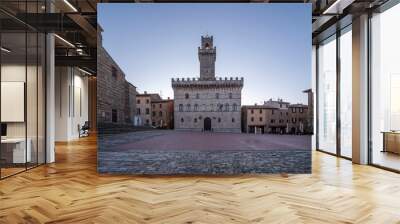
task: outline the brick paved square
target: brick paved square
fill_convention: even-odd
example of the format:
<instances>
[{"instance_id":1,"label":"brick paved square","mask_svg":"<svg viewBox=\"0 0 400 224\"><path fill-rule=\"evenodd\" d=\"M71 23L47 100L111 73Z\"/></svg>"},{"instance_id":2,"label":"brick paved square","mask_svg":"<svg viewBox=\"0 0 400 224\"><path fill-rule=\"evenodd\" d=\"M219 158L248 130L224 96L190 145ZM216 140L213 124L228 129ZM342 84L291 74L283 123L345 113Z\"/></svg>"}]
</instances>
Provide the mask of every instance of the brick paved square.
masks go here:
<instances>
[{"instance_id":1,"label":"brick paved square","mask_svg":"<svg viewBox=\"0 0 400 224\"><path fill-rule=\"evenodd\" d=\"M232 174L255 173L311 173L311 137L304 135L263 135L232 133L190 132L168 130L134 132L109 135L100 135L98 139L98 170L102 173L149 174Z\"/></svg>"}]
</instances>

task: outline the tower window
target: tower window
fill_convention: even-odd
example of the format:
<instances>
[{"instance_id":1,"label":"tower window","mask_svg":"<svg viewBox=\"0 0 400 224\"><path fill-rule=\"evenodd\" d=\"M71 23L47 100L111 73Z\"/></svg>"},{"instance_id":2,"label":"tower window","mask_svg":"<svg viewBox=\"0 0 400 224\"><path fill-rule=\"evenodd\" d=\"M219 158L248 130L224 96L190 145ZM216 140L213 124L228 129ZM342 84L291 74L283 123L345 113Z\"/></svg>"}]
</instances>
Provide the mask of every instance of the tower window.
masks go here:
<instances>
[{"instance_id":1,"label":"tower window","mask_svg":"<svg viewBox=\"0 0 400 224\"><path fill-rule=\"evenodd\" d=\"M189 94L187 93L185 93L185 99L189 99Z\"/></svg>"},{"instance_id":2,"label":"tower window","mask_svg":"<svg viewBox=\"0 0 400 224\"><path fill-rule=\"evenodd\" d=\"M185 122L184 121L183 117L182 119L181 117L181 123Z\"/></svg>"},{"instance_id":3,"label":"tower window","mask_svg":"<svg viewBox=\"0 0 400 224\"><path fill-rule=\"evenodd\" d=\"M237 103L233 104L233 111L237 111L237 104L235 104Z\"/></svg>"}]
</instances>

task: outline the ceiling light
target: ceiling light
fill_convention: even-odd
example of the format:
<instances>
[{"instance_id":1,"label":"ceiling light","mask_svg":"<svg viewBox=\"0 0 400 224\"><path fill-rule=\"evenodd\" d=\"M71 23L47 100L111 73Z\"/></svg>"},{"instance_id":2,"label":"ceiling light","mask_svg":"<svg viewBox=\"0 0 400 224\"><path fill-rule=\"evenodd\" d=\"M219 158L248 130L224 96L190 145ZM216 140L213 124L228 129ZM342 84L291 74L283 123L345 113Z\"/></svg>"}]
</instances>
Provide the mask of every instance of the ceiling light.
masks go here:
<instances>
[{"instance_id":1,"label":"ceiling light","mask_svg":"<svg viewBox=\"0 0 400 224\"><path fill-rule=\"evenodd\" d=\"M64 0L64 3L68 5L74 12L78 12L78 11L68 0Z\"/></svg>"},{"instance_id":2,"label":"ceiling light","mask_svg":"<svg viewBox=\"0 0 400 224\"><path fill-rule=\"evenodd\" d=\"M3 51L7 53L10 53L12 51L4 47L1 47L1 51Z\"/></svg>"},{"instance_id":3,"label":"ceiling light","mask_svg":"<svg viewBox=\"0 0 400 224\"><path fill-rule=\"evenodd\" d=\"M78 70L84 73L84 74L88 74L86 75L92 76L93 74L89 72L78 67Z\"/></svg>"},{"instance_id":4,"label":"ceiling light","mask_svg":"<svg viewBox=\"0 0 400 224\"><path fill-rule=\"evenodd\" d=\"M322 14L342 14L344 9L346 8L354 2L356 0L337 0L325 10L324 11Z\"/></svg>"},{"instance_id":5,"label":"ceiling light","mask_svg":"<svg viewBox=\"0 0 400 224\"><path fill-rule=\"evenodd\" d=\"M60 36L56 34L53 35L68 45L73 48L75 48L75 45L74 45L70 42Z\"/></svg>"}]
</instances>

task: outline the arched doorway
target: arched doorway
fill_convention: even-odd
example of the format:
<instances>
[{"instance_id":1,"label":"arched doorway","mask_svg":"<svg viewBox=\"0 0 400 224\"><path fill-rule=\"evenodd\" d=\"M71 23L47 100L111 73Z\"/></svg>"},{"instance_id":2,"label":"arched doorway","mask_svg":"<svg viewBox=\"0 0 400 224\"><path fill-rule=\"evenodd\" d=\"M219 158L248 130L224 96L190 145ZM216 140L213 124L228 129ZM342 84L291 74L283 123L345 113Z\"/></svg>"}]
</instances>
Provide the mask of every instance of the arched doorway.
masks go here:
<instances>
[{"instance_id":1,"label":"arched doorway","mask_svg":"<svg viewBox=\"0 0 400 224\"><path fill-rule=\"evenodd\" d=\"M211 119L209 117L205 117L207 118L204 118L204 131L211 131Z\"/></svg>"}]
</instances>

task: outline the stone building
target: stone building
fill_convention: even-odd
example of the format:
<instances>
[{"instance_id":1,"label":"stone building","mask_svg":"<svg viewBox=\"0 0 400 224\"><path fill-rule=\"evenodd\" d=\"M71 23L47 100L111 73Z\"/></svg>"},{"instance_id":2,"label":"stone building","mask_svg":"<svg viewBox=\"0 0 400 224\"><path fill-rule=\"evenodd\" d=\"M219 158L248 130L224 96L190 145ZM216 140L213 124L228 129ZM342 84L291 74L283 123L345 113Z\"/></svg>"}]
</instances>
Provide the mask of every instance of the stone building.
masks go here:
<instances>
[{"instance_id":1,"label":"stone building","mask_svg":"<svg viewBox=\"0 0 400 224\"><path fill-rule=\"evenodd\" d=\"M126 81L124 72L102 46L101 31L103 30L99 27L98 37L97 60L97 123L99 129L106 126L108 127L126 125L133 125L133 120L135 113L136 87L127 81Z\"/></svg>"},{"instance_id":2,"label":"stone building","mask_svg":"<svg viewBox=\"0 0 400 224\"><path fill-rule=\"evenodd\" d=\"M276 101L270 99L269 101L265 101L263 105L251 105L242 107L242 131L248 133L259 133L261 134L266 133L289 134L307 134L311 133L307 129L307 120L309 119L308 106L303 104L291 104L280 99Z\"/></svg>"},{"instance_id":3,"label":"stone building","mask_svg":"<svg viewBox=\"0 0 400 224\"><path fill-rule=\"evenodd\" d=\"M243 85L243 78L216 78L215 73L216 49L214 45L212 36L201 36L201 45L198 49L198 56L200 63L200 78L182 78L172 79L172 86L174 93L174 128L178 130L205 131L228 132L241 132L241 115L240 111L241 103L241 92Z\"/></svg>"},{"instance_id":4,"label":"stone building","mask_svg":"<svg viewBox=\"0 0 400 224\"><path fill-rule=\"evenodd\" d=\"M155 100L151 102L152 107L152 126L159 128L166 129L173 129L174 113L174 102L173 100L168 98L169 99L165 99Z\"/></svg>"},{"instance_id":5,"label":"stone building","mask_svg":"<svg viewBox=\"0 0 400 224\"><path fill-rule=\"evenodd\" d=\"M312 89L306 89L308 90L304 90L303 93L307 93L308 97L308 103L307 118L305 126L306 133L307 131L309 134L313 134L314 132L313 128L314 126L314 94L312 91Z\"/></svg>"},{"instance_id":6,"label":"stone building","mask_svg":"<svg viewBox=\"0 0 400 224\"><path fill-rule=\"evenodd\" d=\"M162 100L159 94L149 93L148 94L146 91L142 94L137 94L136 97L136 115L134 119L134 125L137 126L152 126L153 122L152 121L152 102Z\"/></svg>"}]
</instances>

